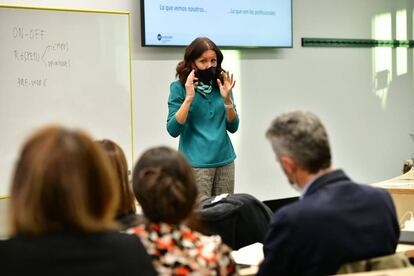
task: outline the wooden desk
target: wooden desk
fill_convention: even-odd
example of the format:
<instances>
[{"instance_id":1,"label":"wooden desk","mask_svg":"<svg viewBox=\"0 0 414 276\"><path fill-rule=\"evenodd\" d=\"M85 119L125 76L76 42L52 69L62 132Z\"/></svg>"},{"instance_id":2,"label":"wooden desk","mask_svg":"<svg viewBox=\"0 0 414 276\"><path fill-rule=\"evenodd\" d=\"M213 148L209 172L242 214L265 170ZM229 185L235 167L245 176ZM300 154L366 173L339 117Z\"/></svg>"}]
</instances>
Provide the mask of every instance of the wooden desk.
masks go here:
<instances>
[{"instance_id":1,"label":"wooden desk","mask_svg":"<svg viewBox=\"0 0 414 276\"><path fill-rule=\"evenodd\" d=\"M239 270L239 275L242 276L251 276L256 275L259 269L259 266L253 266L255 265L248 267L247 268L243 268Z\"/></svg>"},{"instance_id":2,"label":"wooden desk","mask_svg":"<svg viewBox=\"0 0 414 276\"><path fill-rule=\"evenodd\" d=\"M385 270L369 272L357 273L347 274L345 275L366 276L387 276L392 275L399 276L414 275L414 268L404 269L406 268L403 269ZM412 254L414 254L414 245L404 244L398 244L396 250L396 252L406 252L406 255L411 258L414 257ZM240 269L239 271L239 275L242 276L251 276L255 275L258 271L259 267L258 265L252 265L252 266Z\"/></svg>"},{"instance_id":3,"label":"wooden desk","mask_svg":"<svg viewBox=\"0 0 414 276\"><path fill-rule=\"evenodd\" d=\"M4 239L7 238L7 229L8 231L7 222L7 205L9 201L10 200L6 197L0 197L0 239Z\"/></svg>"},{"instance_id":4,"label":"wooden desk","mask_svg":"<svg viewBox=\"0 0 414 276\"><path fill-rule=\"evenodd\" d=\"M372 184L374 186L387 189L390 193L393 199L396 209L398 218L401 223L410 218L409 213L406 213L410 211L414 212L414 167L411 170L404 174L400 176L384 181Z\"/></svg>"},{"instance_id":5,"label":"wooden desk","mask_svg":"<svg viewBox=\"0 0 414 276\"><path fill-rule=\"evenodd\" d=\"M383 270L368 272L353 273L347 274L342 274L340 275L351 276L413 276L414 274L414 268L400 268L402 269Z\"/></svg>"}]
</instances>

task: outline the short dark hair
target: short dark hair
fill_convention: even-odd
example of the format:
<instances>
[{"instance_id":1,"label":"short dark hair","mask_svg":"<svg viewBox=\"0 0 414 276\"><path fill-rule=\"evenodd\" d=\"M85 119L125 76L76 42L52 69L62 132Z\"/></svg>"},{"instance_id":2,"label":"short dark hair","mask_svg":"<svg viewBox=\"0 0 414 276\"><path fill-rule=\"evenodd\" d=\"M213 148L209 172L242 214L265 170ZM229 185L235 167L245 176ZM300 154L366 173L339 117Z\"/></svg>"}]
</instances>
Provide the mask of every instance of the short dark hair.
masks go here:
<instances>
[{"instance_id":1,"label":"short dark hair","mask_svg":"<svg viewBox=\"0 0 414 276\"><path fill-rule=\"evenodd\" d=\"M115 183L115 178L108 160L100 148L88 135L81 131L65 129L59 126L50 126L37 131L24 145L16 165L11 191L11 197L9 209L12 235L22 234L31 235L36 235L65 230L78 230L84 232L97 232L117 227L113 219L119 200L119 188Z\"/></svg>"},{"instance_id":2,"label":"short dark hair","mask_svg":"<svg viewBox=\"0 0 414 276\"><path fill-rule=\"evenodd\" d=\"M186 81L188 76L192 70L192 65L195 61L197 59L202 56L204 52L208 50L212 50L216 53L217 59L217 72L221 73L223 70L221 66L223 59L223 55L221 51L218 47L213 41L206 37L199 37L194 40L186 47L183 60L179 62L176 68L176 75L179 79L182 84L184 85ZM221 74L218 74L220 80L223 81ZM215 86L217 85L215 81L212 81L213 85Z\"/></svg>"},{"instance_id":3,"label":"short dark hair","mask_svg":"<svg viewBox=\"0 0 414 276\"><path fill-rule=\"evenodd\" d=\"M191 167L182 154L175 150L167 147L155 147L144 152L138 161L133 172L133 188L135 196L142 208L145 216L152 222L156 223L163 222L173 224L178 224L189 218L195 208L198 193L193 172Z\"/></svg>"},{"instance_id":4,"label":"short dark hair","mask_svg":"<svg viewBox=\"0 0 414 276\"><path fill-rule=\"evenodd\" d=\"M329 168L331 164L331 155L328 136L326 130L317 116L313 113L300 111L294 111L282 114L275 119L268 130L266 135L272 143L272 146L278 156L282 154L287 154L296 160L301 166L304 169L311 173L315 173L322 169Z\"/></svg>"}]
</instances>

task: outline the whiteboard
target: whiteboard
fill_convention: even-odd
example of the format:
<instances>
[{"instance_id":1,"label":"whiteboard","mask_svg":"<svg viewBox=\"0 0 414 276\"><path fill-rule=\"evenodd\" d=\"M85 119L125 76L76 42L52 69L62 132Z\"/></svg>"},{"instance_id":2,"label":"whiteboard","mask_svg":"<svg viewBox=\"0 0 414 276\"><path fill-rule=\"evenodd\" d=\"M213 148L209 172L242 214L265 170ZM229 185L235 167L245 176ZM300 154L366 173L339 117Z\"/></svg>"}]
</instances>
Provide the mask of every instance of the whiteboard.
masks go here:
<instances>
[{"instance_id":1,"label":"whiteboard","mask_svg":"<svg viewBox=\"0 0 414 276\"><path fill-rule=\"evenodd\" d=\"M8 194L15 162L23 143L33 131L48 124L59 124L67 127L83 129L95 139L108 138L118 143L123 148L131 167L133 155L133 139L130 42L129 33L129 12L108 12L48 9L25 7L0 6L0 188L0 196Z\"/></svg>"}]
</instances>

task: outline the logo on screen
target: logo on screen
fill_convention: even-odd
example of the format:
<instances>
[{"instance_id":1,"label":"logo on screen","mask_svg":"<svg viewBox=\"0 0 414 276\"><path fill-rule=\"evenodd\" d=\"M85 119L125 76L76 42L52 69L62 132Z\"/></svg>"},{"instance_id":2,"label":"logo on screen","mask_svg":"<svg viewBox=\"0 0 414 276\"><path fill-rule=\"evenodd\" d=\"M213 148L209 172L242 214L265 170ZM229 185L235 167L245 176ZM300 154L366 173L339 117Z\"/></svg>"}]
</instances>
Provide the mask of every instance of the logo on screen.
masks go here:
<instances>
[{"instance_id":1,"label":"logo on screen","mask_svg":"<svg viewBox=\"0 0 414 276\"><path fill-rule=\"evenodd\" d=\"M162 43L170 42L172 40L173 36L169 35L161 35L160 33L158 34L157 35L157 40L161 42Z\"/></svg>"}]
</instances>

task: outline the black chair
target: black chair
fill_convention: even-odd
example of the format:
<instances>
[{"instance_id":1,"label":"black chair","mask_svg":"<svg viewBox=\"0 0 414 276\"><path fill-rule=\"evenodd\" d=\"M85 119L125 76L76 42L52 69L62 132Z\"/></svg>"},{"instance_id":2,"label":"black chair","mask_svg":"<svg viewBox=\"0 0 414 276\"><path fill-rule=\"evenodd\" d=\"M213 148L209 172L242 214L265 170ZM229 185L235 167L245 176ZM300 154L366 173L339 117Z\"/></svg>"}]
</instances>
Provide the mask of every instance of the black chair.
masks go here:
<instances>
[{"instance_id":1,"label":"black chair","mask_svg":"<svg viewBox=\"0 0 414 276\"><path fill-rule=\"evenodd\" d=\"M263 243L266 234L269 228L272 211L263 203L251 195L240 193L238 194L231 194L219 200L217 196L202 199L200 203L201 207L198 211L203 225L208 234L216 234L220 235L224 242L233 249L237 250L242 247L258 242Z\"/></svg>"},{"instance_id":2,"label":"black chair","mask_svg":"<svg viewBox=\"0 0 414 276\"><path fill-rule=\"evenodd\" d=\"M277 211L280 208L284 206L299 200L299 197L292 197L288 198L285 198L270 200L263 201L263 203L271 209L273 213Z\"/></svg>"}]
</instances>

